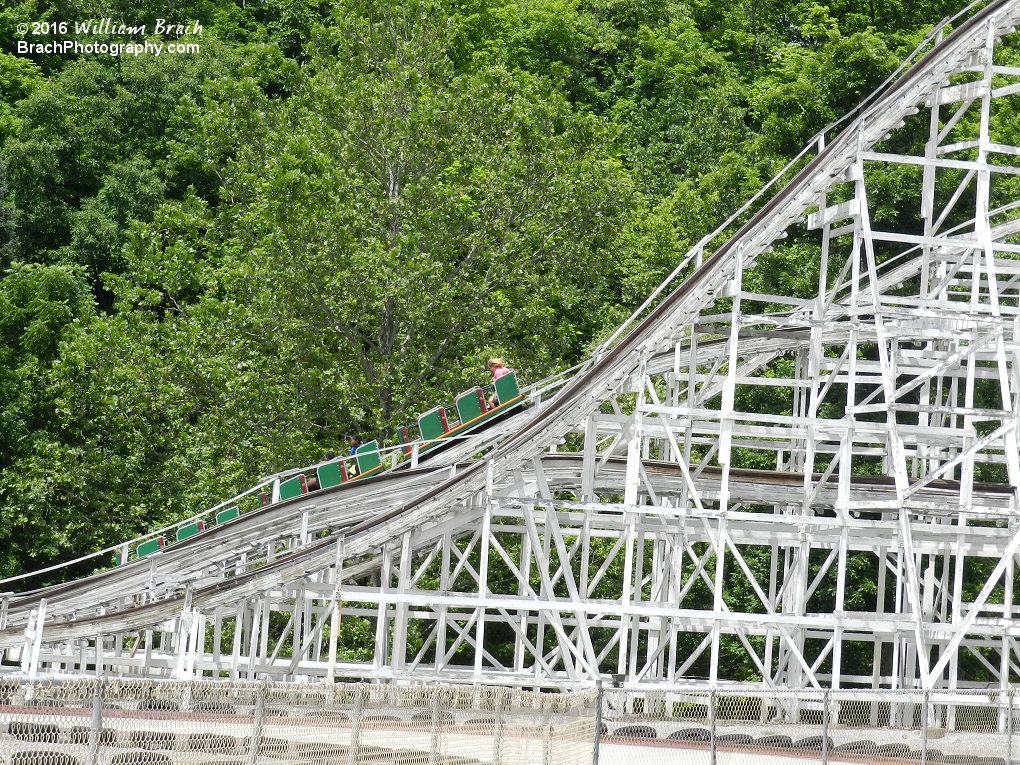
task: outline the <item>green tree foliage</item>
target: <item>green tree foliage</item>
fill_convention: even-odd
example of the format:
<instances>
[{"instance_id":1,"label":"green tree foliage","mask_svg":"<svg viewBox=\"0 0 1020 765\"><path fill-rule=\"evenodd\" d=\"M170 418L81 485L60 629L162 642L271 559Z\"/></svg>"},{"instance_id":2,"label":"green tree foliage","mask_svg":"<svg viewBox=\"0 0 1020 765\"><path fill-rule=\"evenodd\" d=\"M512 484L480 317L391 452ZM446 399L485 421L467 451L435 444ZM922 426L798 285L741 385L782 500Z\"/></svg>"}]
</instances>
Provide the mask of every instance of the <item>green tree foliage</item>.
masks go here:
<instances>
[{"instance_id":1,"label":"green tree foliage","mask_svg":"<svg viewBox=\"0 0 1020 765\"><path fill-rule=\"evenodd\" d=\"M604 122L575 112L556 90L530 76L496 67L454 77L439 40L421 49L393 50L383 32L386 26L408 20L381 17L377 28L337 29L337 39L370 41L354 50L316 62L316 71L280 113L259 153L239 156L225 181L241 198L233 251L247 253L238 268L265 267L250 275L273 288L271 311L293 317L305 357L314 352L332 360L337 377L328 383L364 413L364 425L375 433L435 395L480 378L485 347L494 340L515 350L515 366L532 376L578 354L598 317L593 307L606 300L612 266L605 252L620 223L629 183L606 147ZM574 194L584 188L588 204L578 207ZM410 29L407 37L419 41L428 37ZM262 151L273 157L267 168Z\"/></svg>"},{"instance_id":2,"label":"green tree foliage","mask_svg":"<svg viewBox=\"0 0 1020 765\"><path fill-rule=\"evenodd\" d=\"M70 266L33 264L19 264L8 270L0 284L0 550L0 567L7 571L15 571L29 564L38 553L37 542L50 536L48 530L42 537L39 532L68 512L64 502L53 512L36 504L30 490L48 482L53 470L41 470L25 482L19 473L36 452L36 448L54 414L54 401L47 394L45 381L53 366L60 363L60 342L90 318L92 303L81 269ZM50 555L58 551L50 547Z\"/></svg>"},{"instance_id":3,"label":"green tree foliage","mask_svg":"<svg viewBox=\"0 0 1020 765\"><path fill-rule=\"evenodd\" d=\"M170 160L171 148L183 125L174 115L182 100L199 98L203 82L232 73L230 52L210 42L205 52L196 56L132 56L111 63L93 59L74 62L17 103L14 112L18 127L0 149L0 162L7 185L7 196L14 208L8 256L11 261L75 263L84 266L98 291L102 274L124 269L120 251L127 221L148 219L167 191L203 183L187 166Z\"/></svg>"},{"instance_id":4,"label":"green tree foliage","mask_svg":"<svg viewBox=\"0 0 1020 765\"><path fill-rule=\"evenodd\" d=\"M864 97L871 93L896 66L906 51L892 51L884 36L871 27L845 37L827 7L813 4L802 12L799 38L773 50L773 63L766 75L756 79L749 92L751 111L761 126L759 139L766 150L787 154L795 153L818 131L854 107Z\"/></svg>"},{"instance_id":5,"label":"green tree foliage","mask_svg":"<svg viewBox=\"0 0 1020 765\"><path fill-rule=\"evenodd\" d=\"M14 115L13 104L27 97L43 82L43 76L38 67L31 61L5 53L0 53L0 145L7 136L16 132L18 124Z\"/></svg>"}]
</instances>

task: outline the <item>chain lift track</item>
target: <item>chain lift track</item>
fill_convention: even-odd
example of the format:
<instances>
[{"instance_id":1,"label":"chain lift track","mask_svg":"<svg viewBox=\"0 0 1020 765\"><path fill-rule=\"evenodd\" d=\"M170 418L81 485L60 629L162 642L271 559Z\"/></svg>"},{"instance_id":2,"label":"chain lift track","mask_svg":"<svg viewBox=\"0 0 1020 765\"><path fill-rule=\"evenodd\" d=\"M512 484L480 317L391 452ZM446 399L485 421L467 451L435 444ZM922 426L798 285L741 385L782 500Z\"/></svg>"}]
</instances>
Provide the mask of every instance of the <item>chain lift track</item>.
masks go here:
<instances>
[{"instance_id":1,"label":"chain lift track","mask_svg":"<svg viewBox=\"0 0 1020 765\"><path fill-rule=\"evenodd\" d=\"M62 585L5 595L0 610L0 673L317 681L352 678L383 682L445 681L557 689L584 688L612 674L627 687L719 686L754 673L765 688L1007 688L1020 671L1014 583L1020 547L1018 404L1020 369L1020 148L1006 118L1020 107L1020 67L1008 65L1010 36L1020 16L1020 1L989 3L932 45L830 142L820 140L810 161L723 244L675 285L618 343L595 354L555 396L533 396L530 408L420 465L272 505L141 560ZM762 254L782 258L788 234L810 251L818 279L812 294L783 294ZM895 217L869 205L869 192L891 180L909 191ZM337 645L342 630L363 636L361 653Z\"/></svg>"}]
</instances>

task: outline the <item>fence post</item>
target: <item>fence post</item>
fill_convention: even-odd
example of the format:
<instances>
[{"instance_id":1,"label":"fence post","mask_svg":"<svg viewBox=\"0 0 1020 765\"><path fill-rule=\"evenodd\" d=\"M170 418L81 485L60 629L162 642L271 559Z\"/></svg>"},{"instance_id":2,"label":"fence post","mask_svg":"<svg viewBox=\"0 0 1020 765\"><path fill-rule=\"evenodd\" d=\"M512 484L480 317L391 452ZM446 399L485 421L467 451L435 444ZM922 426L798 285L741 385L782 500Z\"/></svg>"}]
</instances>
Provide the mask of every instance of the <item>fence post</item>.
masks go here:
<instances>
[{"instance_id":1,"label":"fence post","mask_svg":"<svg viewBox=\"0 0 1020 765\"><path fill-rule=\"evenodd\" d=\"M1012 763L1012 744L1013 712L1013 703L1014 697L1012 688L1007 693L1007 717L1006 732L1007 736L1006 759L1006 763Z\"/></svg>"},{"instance_id":2,"label":"fence post","mask_svg":"<svg viewBox=\"0 0 1020 765\"><path fill-rule=\"evenodd\" d=\"M86 765L97 765L99 756L99 749L102 731L102 714L103 710L105 678L97 678L95 683L91 719L88 741L88 749Z\"/></svg>"},{"instance_id":3,"label":"fence post","mask_svg":"<svg viewBox=\"0 0 1020 765\"><path fill-rule=\"evenodd\" d=\"M928 724L930 712L930 690L926 688L923 694L922 725L921 735L922 739L921 750L921 757L920 761L921 765L926 765L927 761L928 735Z\"/></svg>"},{"instance_id":4,"label":"fence post","mask_svg":"<svg viewBox=\"0 0 1020 765\"><path fill-rule=\"evenodd\" d=\"M431 707L431 725L430 738L429 765L436 765L439 761L439 753L440 745L439 736L440 714L440 688L437 686L432 686L433 693Z\"/></svg>"},{"instance_id":5,"label":"fence post","mask_svg":"<svg viewBox=\"0 0 1020 765\"><path fill-rule=\"evenodd\" d=\"M551 709L549 704L546 699L543 703L542 725L543 727L543 765L553 765L551 740L552 738L552 732Z\"/></svg>"},{"instance_id":6,"label":"fence post","mask_svg":"<svg viewBox=\"0 0 1020 765\"><path fill-rule=\"evenodd\" d=\"M595 716L594 748L593 759L593 765L599 765L600 745L602 722L602 708L604 696L604 688L601 679L597 679L597 694Z\"/></svg>"},{"instance_id":7,"label":"fence post","mask_svg":"<svg viewBox=\"0 0 1020 765\"><path fill-rule=\"evenodd\" d=\"M0 631L7 628L9 600L13 593L5 592L0 597ZM0 648L0 662L2 662L6 653L6 649Z\"/></svg>"},{"instance_id":8,"label":"fence post","mask_svg":"<svg viewBox=\"0 0 1020 765\"><path fill-rule=\"evenodd\" d=\"M356 695L352 712L352 724L350 745L348 751L348 765L355 765L359 761L360 753L360 736L363 713L363 697L364 687L359 687Z\"/></svg>"},{"instance_id":9,"label":"fence post","mask_svg":"<svg viewBox=\"0 0 1020 765\"><path fill-rule=\"evenodd\" d=\"M503 722L505 701L503 692L498 690L495 708L495 717L493 733L493 765L502 765Z\"/></svg>"},{"instance_id":10,"label":"fence post","mask_svg":"<svg viewBox=\"0 0 1020 765\"><path fill-rule=\"evenodd\" d=\"M822 723L822 739L821 743L822 759L823 765L827 765L828 745L830 689L823 689L823 696Z\"/></svg>"},{"instance_id":11,"label":"fence post","mask_svg":"<svg viewBox=\"0 0 1020 765\"><path fill-rule=\"evenodd\" d=\"M717 765L716 728L716 689L710 690L709 705L710 743L710 765Z\"/></svg>"},{"instance_id":12,"label":"fence post","mask_svg":"<svg viewBox=\"0 0 1020 765\"><path fill-rule=\"evenodd\" d=\"M253 718L253 728L249 743L249 748L247 761L248 765L255 765L258 757L259 748L261 742L266 700L268 690L266 684L261 684L257 692Z\"/></svg>"}]
</instances>

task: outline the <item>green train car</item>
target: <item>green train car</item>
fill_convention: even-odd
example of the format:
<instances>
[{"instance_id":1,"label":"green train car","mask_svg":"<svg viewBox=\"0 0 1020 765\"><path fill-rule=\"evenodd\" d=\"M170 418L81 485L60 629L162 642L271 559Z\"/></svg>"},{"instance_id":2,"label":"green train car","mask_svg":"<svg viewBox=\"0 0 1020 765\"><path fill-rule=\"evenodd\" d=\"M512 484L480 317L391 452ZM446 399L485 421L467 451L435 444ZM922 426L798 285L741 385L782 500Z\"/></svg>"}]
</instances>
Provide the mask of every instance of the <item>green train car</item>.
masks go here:
<instances>
[{"instance_id":1,"label":"green train car","mask_svg":"<svg viewBox=\"0 0 1020 765\"><path fill-rule=\"evenodd\" d=\"M417 426L420 443L418 450L419 457L453 443L456 437L480 429L519 407L524 400L513 371L496 380L493 386L471 388L458 395L450 407L438 406L418 417ZM331 488L354 481L369 479L382 472L384 468L377 441L373 440L358 447L354 454L319 464L314 471L319 490ZM178 528L174 539L158 536L145 540L126 556L117 552L115 563L120 565L158 553L168 546L197 536L209 529L235 520L243 515L240 505L218 510L214 520L192 522ZM309 477L302 472L278 482L272 495L262 492L258 495L260 507L295 499L310 492ZM403 458L412 456L414 440L408 427L399 427L397 434L398 441L405 446L402 451ZM487 390L493 390L498 404L489 408L484 397Z\"/></svg>"}]
</instances>

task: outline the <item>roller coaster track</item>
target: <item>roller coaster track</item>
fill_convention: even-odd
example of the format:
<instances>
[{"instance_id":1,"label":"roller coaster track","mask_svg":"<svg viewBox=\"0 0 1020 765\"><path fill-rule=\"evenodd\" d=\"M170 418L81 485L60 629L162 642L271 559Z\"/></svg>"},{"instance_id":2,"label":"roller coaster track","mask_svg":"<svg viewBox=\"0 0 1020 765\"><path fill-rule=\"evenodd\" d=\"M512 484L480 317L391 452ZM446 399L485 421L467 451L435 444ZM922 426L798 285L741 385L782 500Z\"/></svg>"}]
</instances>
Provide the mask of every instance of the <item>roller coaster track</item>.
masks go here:
<instances>
[{"instance_id":1,"label":"roller coaster track","mask_svg":"<svg viewBox=\"0 0 1020 765\"><path fill-rule=\"evenodd\" d=\"M637 687L729 681L728 666L749 660L765 686L953 687L1007 685L1020 664L1013 581L1020 542L1017 439L1020 333L1019 201L1010 180L1020 169L1004 123L1020 91L1020 69L1002 63L1020 12L1020 2L999 1L970 14L943 40L941 29L904 74L875 95L838 136L818 138L816 154L706 258L710 242L701 242L652 307L611 346L600 350L554 396L534 394L526 411L417 466L270 506L138 561L68 583L9 595L0 614L0 646L10 671L297 679L445 680L562 688L583 687L610 673ZM820 274L813 294L774 294L774 266L758 266L764 252L782 260L789 234L799 247L813 247ZM868 202L876 181L889 173L916 187L915 217L883 231ZM344 659L336 642L346 619L375 634L370 658ZM870 592L847 592L849 571L869 582Z\"/></svg>"}]
</instances>

